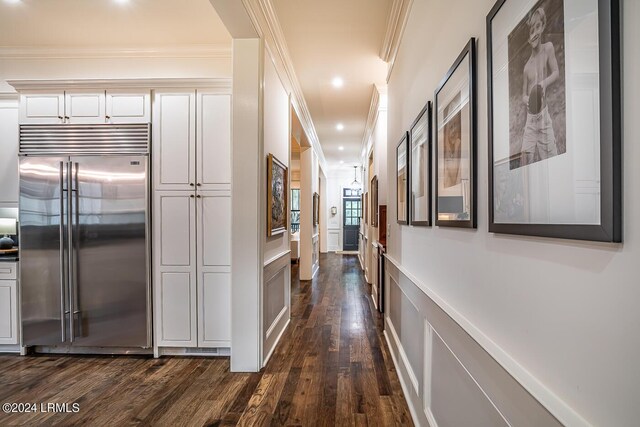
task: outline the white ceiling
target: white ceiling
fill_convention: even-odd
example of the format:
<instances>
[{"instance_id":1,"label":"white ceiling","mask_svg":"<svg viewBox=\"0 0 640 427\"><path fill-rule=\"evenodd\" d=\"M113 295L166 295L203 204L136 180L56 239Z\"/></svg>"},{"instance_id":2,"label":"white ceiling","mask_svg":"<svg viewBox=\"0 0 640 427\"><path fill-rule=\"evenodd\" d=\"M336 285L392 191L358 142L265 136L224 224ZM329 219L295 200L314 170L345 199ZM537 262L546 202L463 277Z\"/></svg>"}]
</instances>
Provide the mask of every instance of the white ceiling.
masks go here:
<instances>
[{"instance_id":1,"label":"white ceiling","mask_svg":"<svg viewBox=\"0 0 640 427\"><path fill-rule=\"evenodd\" d=\"M113 0L14 0L10 2L6 0L0 0L0 47L32 46L43 47L50 46L76 47L86 46L103 47L231 44L231 37L208 0L130 0L125 2Z\"/></svg>"},{"instance_id":2,"label":"white ceiling","mask_svg":"<svg viewBox=\"0 0 640 427\"><path fill-rule=\"evenodd\" d=\"M288 49L326 159L330 168L337 166L344 160L344 166L359 164L361 146L374 84L386 84L387 65L379 56L385 33L392 0L272 0L287 43ZM333 88L331 82L336 75L344 78L344 86L340 89ZM344 125L343 132L336 129L337 122ZM344 150L340 151L338 146L343 146Z\"/></svg>"}]
</instances>

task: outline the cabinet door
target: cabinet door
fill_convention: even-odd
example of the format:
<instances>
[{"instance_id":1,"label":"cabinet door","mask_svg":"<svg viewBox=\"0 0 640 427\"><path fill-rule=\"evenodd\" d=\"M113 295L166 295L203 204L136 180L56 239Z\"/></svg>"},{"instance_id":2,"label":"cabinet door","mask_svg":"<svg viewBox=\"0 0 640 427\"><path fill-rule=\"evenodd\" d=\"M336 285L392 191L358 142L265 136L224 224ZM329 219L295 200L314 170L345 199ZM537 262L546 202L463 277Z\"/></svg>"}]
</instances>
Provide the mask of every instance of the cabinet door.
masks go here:
<instances>
[{"instance_id":1,"label":"cabinet door","mask_svg":"<svg viewBox=\"0 0 640 427\"><path fill-rule=\"evenodd\" d=\"M187 190L195 188L196 168L195 155L195 91L174 92L162 91L156 91L153 110L153 124L154 185L156 190Z\"/></svg>"},{"instance_id":2,"label":"cabinet door","mask_svg":"<svg viewBox=\"0 0 640 427\"><path fill-rule=\"evenodd\" d=\"M199 275L199 335L198 347L230 347L231 337L231 285L230 272L204 272Z\"/></svg>"},{"instance_id":3,"label":"cabinet door","mask_svg":"<svg viewBox=\"0 0 640 427\"><path fill-rule=\"evenodd\" d=\"M65 109L66 123L77 124L103 124L106 122L105 99L105 92L92 90L69 90L65 92Z\"/></svg>"},{"instance_id":4,"label":"cabinet door","mask_svg":"<svg viewBox=\"0 0 640 427\"><path fill-rule=\"evenodd\" d=\"M198 90L197 98L197 185L204 190L230 190L231 174L231 95Z\"/></svg>"},{"instance_id":5,"label":"cabinet door","mask_svg":"<svg viewBox=\"0 0 640 427\"><path fill-rule=\"evenodd\" d=\"M193 192L167 191L169 192L154 192L154 234L153 239L154 269L155 319L156 342L159 346L178 347L195 347L197 343L197 304L196 247L196 204Z\"/></svg>"},{"instance_id":6,"label":"cabinet door","mask_svg":"<svg viewBox=\"0 0 640 427\"><path fill-rule=\"evenodd\" d=\"M230 347L231 297L230 266L231 262L231 199L229 191L198 191L197 204L198 231L197 235L198 307L198 334L200 347Z\"/></svg>"},{"instance_id":7,"label":"cabinet door","mask_svg":"<svg viewBox=\"0 0 640 427\"><path fill-rule=\"evenodd\" d=\"M64 107L64 92L39 93L35 94L25 93L20 95L19 117L20 123L27 124L54 124L63 123L65 114Z\"/></svg>"},{"instance_id":8,"label":"cabinet door","mask_svg":"<svg viewBox=\"0 0 640 427\"><path fill-rule=\"evenodd\" d=\"M122 123L147 123L151 121L150 102L150 92L142 90L107 90L106 95L106 122L115 124Z\"/></svg>"},{"instance_id":9,"label":"cabinet door","mask_svg":"<svg viewBox=\"0 0 640 427\"><path fill-rule=\"evenodd\" d=\"M7 345L18 344L18 311L17 286L15 280L0 280L0 344Z\"/></svg>"},{"instance_id":10,"label":"cabinet door","mask_svg":"<svg viewBox=\"0 0 640 427\"><path fill-rule=\"evenodd\" d=\"M18 123L19 117L17 100L0 100L0 197L0 204L7 206L17 206L19 194L18 150L19 144L19 127Z\"/></svg>"}]
</instances>

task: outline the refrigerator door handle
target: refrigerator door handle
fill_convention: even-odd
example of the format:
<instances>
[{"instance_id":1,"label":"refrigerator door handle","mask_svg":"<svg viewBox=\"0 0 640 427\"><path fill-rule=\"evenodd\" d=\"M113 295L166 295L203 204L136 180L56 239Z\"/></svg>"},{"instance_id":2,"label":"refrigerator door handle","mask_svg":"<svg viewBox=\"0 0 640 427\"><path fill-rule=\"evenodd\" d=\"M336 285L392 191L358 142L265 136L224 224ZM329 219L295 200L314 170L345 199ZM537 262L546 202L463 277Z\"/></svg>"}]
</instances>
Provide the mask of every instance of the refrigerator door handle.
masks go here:
<instances>
[{"instance_id":1,"label":"refrigerator door handle","mask_svg":"<svg viewBox=\"0 0 640 427\"><path fill-rule=\"evenodd\" d=\"M75 172L73 167L73 163L69 161L67 172L67 227L68 255L67 261L68 269L67 276L69 313L70 335L70 343L74 343L74 334L75 330L74 319L74 281L74 264L73 260L74 252L73 229L74 225L73 216L73 199L72 195L75 190L73 188L73 176Z\"/></svg>"},{"instance_id":2,"label":"refrigerator door handle","mask_svg":"<svg viewBox=\"0 0 640 427\"><path fill-rule=\"evenodd\" d=\"M60 306L61 328L61 342L66 342L66 314L69 312L65 310L65 290L66 286L65 261L64 257L65 249L64 242L65 238L64 233L64 195L67 190L64 187L64 162L59 162L59 177L60 181L59 185L60 195L60 220L59 229L60 277Z\"/></svg>"},{"instance_id":3,"label":"refrigerator door handle","mask_svg":"<svg viewBox=\"0 0 640 427\"><path fill-rule=\"evenodd\" d=\"M73 165L73 178L75 187L73 191L75 206L73 213L74 218L73 227L73 232L76 232L80 224L79 201L79 181L78 177L79 171L79 163L76 161ZM77 288L78 266L79 264L74 257L74 276L72 284L73 286L72 290L73 294L73 303L70 309L74 317L81 312L78 306L79 305ZM74 239L73 253L75 258L78 256L75 240Z\"/></svg>"}]
</instances>

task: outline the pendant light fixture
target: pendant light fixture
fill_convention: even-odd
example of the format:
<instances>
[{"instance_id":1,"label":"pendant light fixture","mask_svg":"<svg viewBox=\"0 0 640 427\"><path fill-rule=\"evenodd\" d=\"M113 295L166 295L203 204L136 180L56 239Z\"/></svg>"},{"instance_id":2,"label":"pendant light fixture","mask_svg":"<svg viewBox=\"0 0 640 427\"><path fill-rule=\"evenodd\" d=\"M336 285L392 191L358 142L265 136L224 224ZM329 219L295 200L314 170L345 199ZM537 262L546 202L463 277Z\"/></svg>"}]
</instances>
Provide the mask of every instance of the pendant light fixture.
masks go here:
<instances>
[{"instance_id":1,"label":"pendant light fixture","mask_svg":"<svg viewBox=\"0 0 640 427\"><path fill-rule=\"evenodd\" d=\"M357 177L357 170L358 166L354 166L354 180L351 184L351 189L354 190L360 190L361 188L361 184L358 182Z\"/></svg>"}]
</instances>

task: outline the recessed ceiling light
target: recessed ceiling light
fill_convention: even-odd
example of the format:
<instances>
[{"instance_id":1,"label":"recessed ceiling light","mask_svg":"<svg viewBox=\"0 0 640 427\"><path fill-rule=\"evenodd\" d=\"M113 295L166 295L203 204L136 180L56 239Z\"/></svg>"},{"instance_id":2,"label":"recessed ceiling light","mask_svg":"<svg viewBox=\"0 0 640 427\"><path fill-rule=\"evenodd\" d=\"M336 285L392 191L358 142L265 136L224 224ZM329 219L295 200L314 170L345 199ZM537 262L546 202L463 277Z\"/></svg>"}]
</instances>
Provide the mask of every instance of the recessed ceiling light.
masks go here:
<instances>
[{"instance_id":1,"label":"recessed ceiling light","mask_svg":"<svg viewBox=\"0 0 640 427\"><path fill-rule=\"evenodd\" d=\"M339 88L343 87L344 83L344 81L341 77L337 76L332 79L332 84L335 88Z\"/></svg>"},{"instance_id":2,"label":"recessed ceiling light","mask_svg":"<svg viewBox=\"0 0 640 427\"><path fill-rule=\"evenodd\" d=\"M338 131L342 131L344 129L344 125L342 123L338 123L336 126L336 128Z\"/></svg>"},{"instance_id":3,"label":"recessed ceiling light","mask_svg":"<svg viewBox=\"0 0 640 427\"><path fill-rule=\"evenodd\" d=\"M340 164L344 164L344 161L342 160L341 159Z\"/></svg>"},{"instance_id":4,"label":"recessed ceiling light","mask_svg":"<svg viewBox=\"0 0 640 427\"><path fill-rule=\"evenodd\" d=\"M339 146L338 148L341 152L342 150L343 152L344 148L343 146Z\"/></svg>"},{"instance_id":5,"label":"recessed ceiling light","mask_svg":"<svg viewBox=\"0 0 640 427\"><path fill-rule=\"evenodd\" d=\"M129 0L112 0L116 3L120 4L124 4L129 3Z\"/></svg>"},{"instance_id":6,"label":"recessed ceiling light","mask_svg":"<svg viewBox=\"0 0 640 427\"><path fill-rule=\"evenodd\" d=\"M21 0L4 0L6 4L7 3L12 4L16 4L21 3Z\"/></svg>"}]
</instances>

